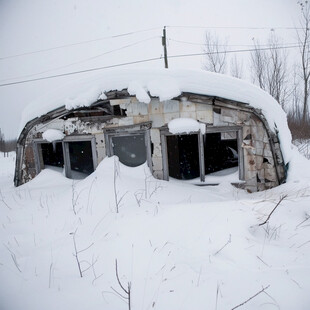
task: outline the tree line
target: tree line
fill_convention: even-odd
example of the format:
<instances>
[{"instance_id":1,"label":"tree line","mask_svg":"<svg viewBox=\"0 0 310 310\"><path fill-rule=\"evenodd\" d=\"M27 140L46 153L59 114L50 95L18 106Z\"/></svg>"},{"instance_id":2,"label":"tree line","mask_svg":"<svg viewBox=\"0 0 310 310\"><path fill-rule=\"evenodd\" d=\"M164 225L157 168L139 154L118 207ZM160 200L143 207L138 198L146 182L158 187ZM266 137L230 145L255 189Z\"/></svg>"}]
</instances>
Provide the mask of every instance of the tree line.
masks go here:
<instances>
[{"instance_id":1,"label":"tree line","mask_svg":"<svg viewBox=\"0 0 310 310\"><path fill-rule=\"evenodd\" d=\"M287 113L288 123L294 139L303 138L310 138L309 100L310 90L310 3L306 0L297 2L300 7L300 15L299 26L296 30L296 36L297 44L299 49L297 61L290 64L288 60L288 49L283 48L282 41L273 30L263 46L258 40L253 39L253 48L251 49L249 61L250 78L252 82L273 96ZM236 54L228 62L227 44L227 40L221 40L215 33L207 32L205 38L204 52L206 53L205 64L205 69L214 72L228 74L238 78L244 78L244 70L243 60L238 58Z\"/></svg>"},{"instance_id":2,"label":"tree line","mask_svg":"<svg viewBox=\"0 0 310 310\"><path fill-rule=\"evenodd\" d=\"M12 139L6 140L3 133L2 132L0 127L0 152L6 153L8 152L15 151L16 149L16 139Z\"/></svg>"}]
</instances>

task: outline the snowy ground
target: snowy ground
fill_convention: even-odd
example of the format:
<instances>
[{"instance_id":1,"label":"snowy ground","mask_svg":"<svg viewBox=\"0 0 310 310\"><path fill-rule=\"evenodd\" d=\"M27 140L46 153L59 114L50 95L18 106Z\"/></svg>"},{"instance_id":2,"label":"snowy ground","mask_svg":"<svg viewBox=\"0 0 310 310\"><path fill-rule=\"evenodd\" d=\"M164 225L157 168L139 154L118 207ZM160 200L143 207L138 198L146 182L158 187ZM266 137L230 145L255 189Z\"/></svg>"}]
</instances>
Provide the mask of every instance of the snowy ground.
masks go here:
<instances>
[{"instance_id":1,"label":"snowy ground","mask_svg":"<svg viewBox=\"0 0 310 310\"><path fill-rule=\"evenodd\" d=\"M195 309L288 309L310 309L310 163L295 151L288 182L273 190L252 194L237 189L225 182L218 186L204 186L155 180L149 174L146 166L130 168L118 164L115 158L105 159L93 174L81 181L73 182L58 172L46 169L31 182L18 188L13 188L14 153L8 158L0 156L0 310L105 309L114 310L128 309L128 301L120 296L128 297L128 285L130 286L131 310L160 309L168 310ZM275 210L267 224L260 226L283 196L287 195ZM78 261L81 266L82 278L79 270ZM116 274L116 259L119 280Z\"/></svg>"},{"instance_id":2,"label":"snowy ground","mask_svg":"<svg viewBox=\"0 0 310 310\"><path fill-rule=\"evenodd\" d=\"M295 140L294 141L294 145L297 146L298 149L300 153L304 155L307 159L310 159L310 140L308 139L297 139Z\"/></svg>"}]
</instances>

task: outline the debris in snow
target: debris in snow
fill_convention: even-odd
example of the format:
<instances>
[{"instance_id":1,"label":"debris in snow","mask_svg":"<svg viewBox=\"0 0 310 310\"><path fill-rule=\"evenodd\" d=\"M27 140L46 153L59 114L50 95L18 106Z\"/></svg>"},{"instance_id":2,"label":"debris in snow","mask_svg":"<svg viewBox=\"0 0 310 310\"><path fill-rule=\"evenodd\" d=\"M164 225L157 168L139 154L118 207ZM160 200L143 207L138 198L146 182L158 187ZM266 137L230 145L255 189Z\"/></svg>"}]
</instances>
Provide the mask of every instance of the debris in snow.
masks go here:
<instances>
[{"instance_id":1,"label":"debris in snow","mask_svg":"<svg viewBox=\"0 0 310 310\"><path fill-rule=\"evenodd\" d=\"M43 139L48 140L46 141L52 142L58 140L62 140L64 138L65 134L59 130L53 129L47 129L42 135Z\"/></svg>"}]
</instances>

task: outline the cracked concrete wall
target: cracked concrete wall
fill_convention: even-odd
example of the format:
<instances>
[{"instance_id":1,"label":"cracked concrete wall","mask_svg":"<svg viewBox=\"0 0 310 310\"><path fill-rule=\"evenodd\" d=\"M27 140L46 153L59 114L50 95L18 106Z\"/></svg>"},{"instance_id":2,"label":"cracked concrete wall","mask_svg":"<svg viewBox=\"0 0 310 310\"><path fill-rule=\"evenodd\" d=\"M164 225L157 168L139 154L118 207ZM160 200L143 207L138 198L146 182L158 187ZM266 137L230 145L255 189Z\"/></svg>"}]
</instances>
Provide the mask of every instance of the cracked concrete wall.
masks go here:
<instances>
[{"instance_id":1,"label":"cracked concrete wall","mask_svg":"<svg viewBox=\"0 0 310 310\"><path fill-rule=\"evenodd\" d=\"M22 177L22 182L24 183L36 176L34 151L33 146L33 139L42 139L42 133L48 129L57 129L63 132L67 135L82 134L91 134L95 136L98 164L107 156L104 130L124 126L132 126L151 121L152 125L150 132L151 141L153 145L152 162L152 168L154 176L160 179L163 179L163 163L160 133L160 128L165 125L171 120L177 118L192 118L204 123L208 126L235 126L237 125L242 127L242 135L241 148L244 160L244 188L252 192L259 190L264 190L278 185L277 174L282 180L284 177L284 169L280 146L276 136L272 135L271 140L262 121L252 113L226 107L213 106L211 100L208 100L204 103L196 103L185 100L170 100L161 102L157 99L152 99L150 104L141 103L134 97L123 99L110 101L111 105L119 105L121 109L125 110L126 116L116 116L103 122L99 121L84 121L76 117L65 119L56 119L47 123L37 125L32 128L27 136L24 151L24 161ZM274 153L272 151L270 143L273 143Z\"/></svg>"}]
</instances>

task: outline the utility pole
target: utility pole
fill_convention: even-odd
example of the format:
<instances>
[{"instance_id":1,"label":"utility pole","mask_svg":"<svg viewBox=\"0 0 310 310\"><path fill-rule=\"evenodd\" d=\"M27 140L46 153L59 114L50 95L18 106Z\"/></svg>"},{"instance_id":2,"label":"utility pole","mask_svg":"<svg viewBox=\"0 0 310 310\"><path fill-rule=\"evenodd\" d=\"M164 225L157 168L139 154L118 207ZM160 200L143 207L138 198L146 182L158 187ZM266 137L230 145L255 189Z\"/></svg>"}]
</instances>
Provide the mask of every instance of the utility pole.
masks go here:
<instances>
[{"instance_id":1,"label":"utility pole","mask_svg":"<svg viewBox=\"0 0 310 310\"><path fill-rule=\"evenodd\" d=\"M162 44L164 48L164 54L165 68L168 68L168 61L167 52L166 37L166 27L165 25L163 29Z\"/></svg>"}]
</instances>

